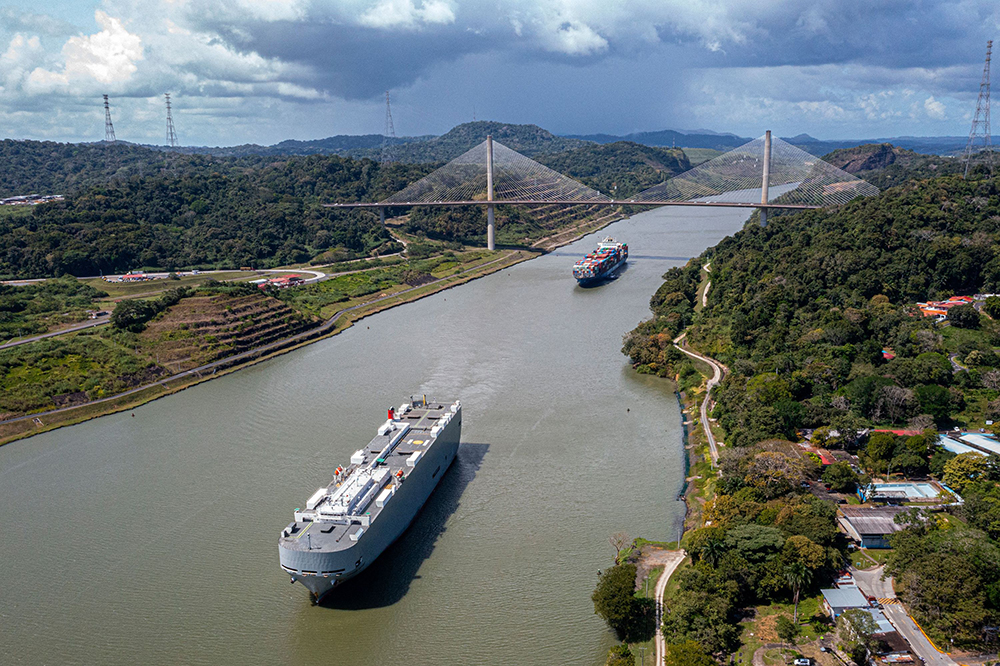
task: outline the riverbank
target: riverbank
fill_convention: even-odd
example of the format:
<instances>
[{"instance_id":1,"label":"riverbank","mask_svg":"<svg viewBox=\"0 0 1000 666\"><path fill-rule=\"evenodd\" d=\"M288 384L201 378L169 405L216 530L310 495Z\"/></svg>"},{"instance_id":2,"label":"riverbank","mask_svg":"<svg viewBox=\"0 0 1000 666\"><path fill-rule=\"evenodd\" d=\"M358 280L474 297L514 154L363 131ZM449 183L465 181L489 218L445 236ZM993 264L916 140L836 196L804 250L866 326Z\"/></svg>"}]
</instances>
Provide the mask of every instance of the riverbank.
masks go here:
<instances>
[{"instance_id":1,"label":"riverbank","mask_svg":"<svg viewBox=\"0 0 1000 666\"><path fill-rule=\"evenodd\" d=\"M324 322L319 326L299 334L204 365L172 375L118 394L83 404L34 413L0 421L0 446L20 439L103 416L131 409L198 384L278 356L342 332L361 319L494 273L545 254L621 219L621 214L616 214L593 220L586 220L559 231L527 248L500 249L497 257L421 284L377 295L373 298L339 308L331 314L324 311Z\"/></svg>"},{"instance_id":2,"label":"riverbank","mask_svg":"<svg viewBox=\"0 0 1000 666\"><path fill-rule=\"evenodd\" d=\"M0 421L0 445L66 426L83 422L109 414L128 410L157 399L286 353L342 332L361 319L491 274L540 255L542 253L523 250L505 250L495 259L434 281L388 294L336 311L319 326L285 339L176 374L128 391L80 405L30 414Z\"/></svg>"}]
</instances>

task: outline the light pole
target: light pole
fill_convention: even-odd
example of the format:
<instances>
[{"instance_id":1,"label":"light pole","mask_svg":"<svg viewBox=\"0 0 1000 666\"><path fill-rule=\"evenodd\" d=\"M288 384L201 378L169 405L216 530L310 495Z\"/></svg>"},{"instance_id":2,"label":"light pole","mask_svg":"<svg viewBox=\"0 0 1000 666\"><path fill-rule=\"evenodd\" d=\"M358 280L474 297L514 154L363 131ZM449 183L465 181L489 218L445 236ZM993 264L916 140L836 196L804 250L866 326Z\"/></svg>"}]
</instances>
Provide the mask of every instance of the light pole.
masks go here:
<instances>
[{"instance_id":1,"label":"light pole","mask_svg":"<svg viewBox=\"0 0 1000 666\"><path fill-rule=\"evenodd\" d=\"M640 657L641 661L640 662L641 666L644 666L644 655L646 648L645 646L639 646L638 649L640 652Z\"/></svg>"}]
</instances>

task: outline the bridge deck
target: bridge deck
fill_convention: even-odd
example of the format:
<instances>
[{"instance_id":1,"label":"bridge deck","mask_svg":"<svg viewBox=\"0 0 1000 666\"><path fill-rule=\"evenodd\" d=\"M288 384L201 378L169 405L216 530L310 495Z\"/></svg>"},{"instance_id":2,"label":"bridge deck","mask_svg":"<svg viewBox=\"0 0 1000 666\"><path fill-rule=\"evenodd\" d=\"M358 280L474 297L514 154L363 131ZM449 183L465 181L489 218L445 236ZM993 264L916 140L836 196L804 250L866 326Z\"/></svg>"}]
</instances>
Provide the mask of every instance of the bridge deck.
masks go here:
<instances>
[{"instance_id":1,"label":"bridge deck","mask_svg":"<svg viewBox=\"0 0 1000 666\"><path fill-rule=\"evenodd\" d=\"M550 204L596 206L685 206L801 210L817 209L823 207L815 205L730 202L668 201L644 200L600 200L590 201L551 199L538 200L522 199L488 201L484 200L414 202L342 203L323 204L324 207L337 208L393 208L425 206L514 205L546 205Z\"/></svg>"}]
</instances>

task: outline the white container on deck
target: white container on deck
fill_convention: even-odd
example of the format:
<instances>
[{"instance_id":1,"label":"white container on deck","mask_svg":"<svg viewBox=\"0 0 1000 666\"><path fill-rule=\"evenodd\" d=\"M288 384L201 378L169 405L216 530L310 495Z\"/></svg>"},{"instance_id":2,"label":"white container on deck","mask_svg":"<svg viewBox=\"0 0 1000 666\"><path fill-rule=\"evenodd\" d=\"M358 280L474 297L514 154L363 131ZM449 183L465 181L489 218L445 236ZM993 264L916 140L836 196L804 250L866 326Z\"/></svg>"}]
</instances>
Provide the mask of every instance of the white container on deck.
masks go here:
<instances>
[{"instance_id":1,"label":"white container on deck","mask_svg":"<svg viewBox=\"0 0 1000 666\"><path fill-rule=\"evenodd\" d=\"M376 506L380 508L384 507L389 498L391 498L395 491L394 487L389 487L382 491L376 500Z\"/></svg>"}]
</instances>

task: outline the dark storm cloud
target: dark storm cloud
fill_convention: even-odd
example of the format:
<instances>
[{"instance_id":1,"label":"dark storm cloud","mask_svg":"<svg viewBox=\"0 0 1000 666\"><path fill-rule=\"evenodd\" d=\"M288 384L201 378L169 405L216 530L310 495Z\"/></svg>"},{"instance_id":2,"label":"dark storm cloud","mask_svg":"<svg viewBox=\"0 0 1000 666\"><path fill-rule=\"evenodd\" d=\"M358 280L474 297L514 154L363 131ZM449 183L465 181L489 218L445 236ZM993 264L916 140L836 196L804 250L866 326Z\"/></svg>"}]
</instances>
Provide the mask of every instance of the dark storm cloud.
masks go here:
<instances>
[{"instance_id":1,"label":"dark storm cloud","mask_svg":"<svg viewBox=\"0 0 1000 666\"><path fill-rule=\"evenodd\" d=\"M365 99L379 94L385 90L410 85L434 65L453 61L484 48L484 41L480 36L448 26L426 28L420 32L393 32L358 26L277 21L264 23L256 22L238 26L226 25L208 26L234 48L244 52L254 52L264 57L307 66L309 73L308 79L296 81L346 99Z\"/></svg>"}]
</instances>

